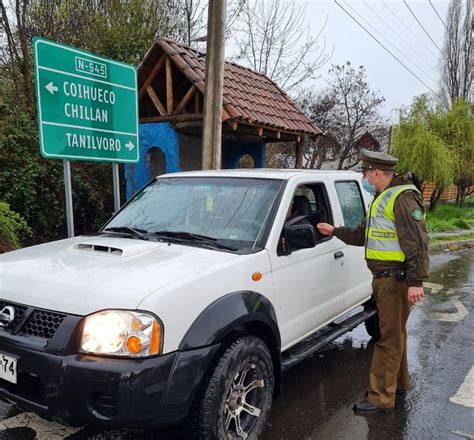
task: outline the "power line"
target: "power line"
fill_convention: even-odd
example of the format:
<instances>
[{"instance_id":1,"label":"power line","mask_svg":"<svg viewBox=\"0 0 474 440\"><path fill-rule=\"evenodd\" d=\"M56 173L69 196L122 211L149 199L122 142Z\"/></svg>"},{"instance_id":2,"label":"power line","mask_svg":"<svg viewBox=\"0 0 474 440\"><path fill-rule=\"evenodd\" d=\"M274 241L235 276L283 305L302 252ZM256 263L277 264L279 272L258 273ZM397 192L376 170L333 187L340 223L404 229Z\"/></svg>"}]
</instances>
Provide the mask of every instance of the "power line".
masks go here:
<instances>
[{"instance_id":1,"label":"power line","mask_svg":"<svg viewBox=\"0 0 474 440\"><path fill-rule=\"evenodd\" d=\"M440 20L444 26L446 30L446 31L450 32L449 31L445 22L442 18L433 4L431 0L428 0L431 6Z\"/></svg>"},{"instance_id":2,"label":"power line","mask_svg":"<svg viewBox=\"0 0 474 440\"><path fill-rule=\"evenodd\" d=\"M407 26L405 22L399 18L397 14L383 1L385 0L381 0L382 3L407 30L426 48L432 55L436 57L437 55L433 52L429 46L427 46L423 40L419 38L417 34L413 32L411 28Z\"/></svg>"},{"instance_id":3,"label":"power line","mask_svg":"<svg viewBox=\"0 0 474 440\"><path fill-rule=\"evenodd\" d=\"M402 58L404 57L410 63L420 72L425 76L432 82L436 83L436 81L421 68L404 53L397 47L386 37L379 31L354 8L348 4L347 0L342 0L348 8L352 10L361 20L365 22L368 27L370 28L376 33L391 46L400 54Z\"/></svg>"},{"instance_id":4,"label":"power line","mask_svg":"<svg viewBox=\"0 0 474 440\"><path fill-rule=\"evenodd\" d=\"M388 49L375 37L358 21L341 5L339 4L337 0L334 0L337 5L348 15L367 33L381 46L400 64L419 81L432 92L436 95L436 92L421 79L408 67L397 57Z\"/></svg>"},{"instance_id":5,"label":"power line","mask_svg":"<svg viewBox=\"0 0 474 440\"><path fill-rule=\"evenodd\" d=\"M404 39L402 35L401 35L388 23L364 0L363 2L373 13L375 15L394 33L406 44L406 46L410 48L412 52L422 60L425 64L431 68L433 72L437 73L436 69L429 63L431 62L426 61L422 55L417 51Z\"/></svg>"},{"instance_id":6,"label":"power line","mask_svg":"<svg viewBox=\"0 0 474 440\"><path fill-rule=\"evenodd\" d=\"M436 43L431 37L417 17L407 3L406 0L403 0L405 5L409 10L412 15L425 33L435 46L441 54L442 56L443 54L443 53Z\"/></svg>"}]
</instances>

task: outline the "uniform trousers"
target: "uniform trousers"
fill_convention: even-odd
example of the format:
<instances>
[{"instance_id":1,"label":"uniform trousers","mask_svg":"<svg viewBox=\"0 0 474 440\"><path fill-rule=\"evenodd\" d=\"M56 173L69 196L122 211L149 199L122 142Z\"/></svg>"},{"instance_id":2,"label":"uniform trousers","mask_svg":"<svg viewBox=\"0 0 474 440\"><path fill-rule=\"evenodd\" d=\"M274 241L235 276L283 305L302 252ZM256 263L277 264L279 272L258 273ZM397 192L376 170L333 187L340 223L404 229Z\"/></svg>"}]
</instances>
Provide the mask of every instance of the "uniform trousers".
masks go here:
<instances>
[{"instance_id":1,"label":"uniform trousers","mask_svg":"<svg viewBox=\"0 0 474 440\"><path fill-rule=\"evenodd\" d=\"M411 308L408 301L408 284L406 280L398 281L393 277L373 278L372 287L378 310L380 331L380 338L375 344L369 376L369 382L368 401L375 406L383 408L394 408L396 391L406 391L408 387L407 341L406 324Z\"/></svg>"}]
</instances>

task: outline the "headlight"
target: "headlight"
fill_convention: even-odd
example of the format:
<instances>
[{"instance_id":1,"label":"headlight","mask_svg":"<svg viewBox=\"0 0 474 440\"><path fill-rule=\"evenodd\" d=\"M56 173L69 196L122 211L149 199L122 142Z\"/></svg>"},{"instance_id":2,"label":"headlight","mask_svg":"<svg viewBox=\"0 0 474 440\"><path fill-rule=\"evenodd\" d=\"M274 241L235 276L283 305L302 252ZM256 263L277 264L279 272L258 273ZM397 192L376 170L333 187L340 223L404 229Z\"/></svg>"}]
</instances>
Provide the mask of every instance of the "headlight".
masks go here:
<instances>
[{"instance_id":1,"label":"headlight","mask_svg":"<svg viewBox=\"0 0 474 440\"><path fill-rule=\"evenodd\" d=\"M154 355L160 353L163 330L161 324L153 315L143 312L126 311L116 310L109 310L96 313L85 318L82 334L81 343L81 351L89 353L102 354L121 356L133 356L137 357Z\"/></svg>"}]
</instances>

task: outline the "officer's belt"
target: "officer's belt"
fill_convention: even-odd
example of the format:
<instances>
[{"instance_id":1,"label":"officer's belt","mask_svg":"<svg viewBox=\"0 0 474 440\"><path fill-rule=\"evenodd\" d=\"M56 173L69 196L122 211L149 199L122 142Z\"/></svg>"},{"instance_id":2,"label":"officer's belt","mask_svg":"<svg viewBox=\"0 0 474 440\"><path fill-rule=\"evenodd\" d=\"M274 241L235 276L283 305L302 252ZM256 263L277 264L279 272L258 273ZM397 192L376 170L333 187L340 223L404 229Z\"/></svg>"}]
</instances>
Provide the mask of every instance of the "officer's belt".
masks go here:
<instances>
[{"instance_id":1,"label":"officer's belt","mask_svg":"<svg viewBox=\"0 0 474 440\"><path fill-rule=\"evenodd\" d=\"M395 277L398 281L403 280L406 278L406 269L401 268L399 269L389 269L375 273L373 273L374 278L393 277Z\"/></svg>"}]
</instances>

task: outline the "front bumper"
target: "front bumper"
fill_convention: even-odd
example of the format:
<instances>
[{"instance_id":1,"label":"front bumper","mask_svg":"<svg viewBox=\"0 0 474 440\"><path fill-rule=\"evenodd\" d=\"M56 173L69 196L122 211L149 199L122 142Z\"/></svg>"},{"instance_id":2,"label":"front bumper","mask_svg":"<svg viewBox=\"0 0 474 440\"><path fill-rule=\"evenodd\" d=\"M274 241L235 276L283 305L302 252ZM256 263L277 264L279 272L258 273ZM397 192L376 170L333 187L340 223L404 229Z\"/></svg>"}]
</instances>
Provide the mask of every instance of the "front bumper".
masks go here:
<instances>
[{"instance_id":1,"label":"front bumper","mask_svg":"<svg viewBox=\"0 0 474 440\"><path fill-rule=\"evenodd\" d=\"M145 359L122 359L81 354L58 355L32 349L19 342L18 337L0 335L0 352L17 358L17 385L0 379L0 398L17 404L41 415L71 426L97 425L119 427L143 427L152 428L179 423L187 416L196 392L203 375L220 345L215 345L187 351L180 351Z\"/></svg>"}]
</instances>

